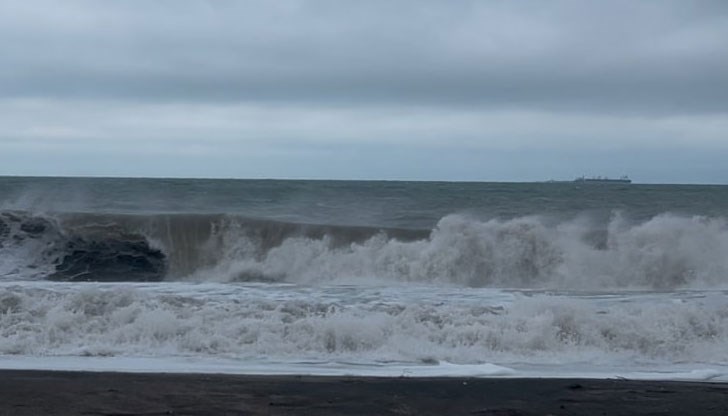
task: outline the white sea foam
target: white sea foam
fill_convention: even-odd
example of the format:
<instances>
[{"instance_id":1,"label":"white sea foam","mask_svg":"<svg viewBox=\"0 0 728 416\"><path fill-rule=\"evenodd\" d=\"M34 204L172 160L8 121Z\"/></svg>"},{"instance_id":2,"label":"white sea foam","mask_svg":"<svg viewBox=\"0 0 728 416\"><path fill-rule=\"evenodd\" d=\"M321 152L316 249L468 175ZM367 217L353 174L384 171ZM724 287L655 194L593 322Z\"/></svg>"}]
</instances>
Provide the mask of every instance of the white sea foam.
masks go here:
<instances>
[{"instance_id":1,"label":"white sea foam","mask_svg":"<svg viewBox=\"0 0 728 416\"><path fill-rule=\"evenodd\" d=\"M118 264L108 263L93 275L108 273L123 279L127 270L134 271L134 264L124 256L125 252L93 252L99 248L126 250L151 262L149 268L138 271L154 278L161 270L151 266L155 249L163 250L167 281L184 280L224 282L247 281L285 282L308 284L354 283L358 284L407 283L468 287L579 289L661 289L684 288L701 289L728 288L728 226L723 218L689 217L665 214L640 223L630 222L617 215L609 222L600 224L581 218L558 222L537 217L481 220L459 215L445 216L428 235L353 227L314 226L249 220L232 216L110 216L84 214L73 216L22 217L23 221L45 221L43 233L29 233L19 229L21 223L6 218L4 236L0 234L0 275L5 280L33 279L51 274L68 254L63 247L88 250L88 256L76 259L85 263L67 265L69 270L83 271L85 267L99 266L89 256L116 257ZM147 246L135 245L139 239L146 239Z\"/></svg>"},{"instance_id":2,"label":"white sea foam","mask_svg":"<svg viewBox=\"0 0 728 416\"><path fill-rule=\"evenodd\" d=\"M33 227L30 215L17 220L6 214L0 260L0 367L139 370L277 373L402 375L577 376L728 380L728 271L728 227L723 219L662 215L636 224L617 216L602 226L584 218L558 222L537 217L481 220L459 215L445 216L427 237L401 238L368 229L323 227L253 221L227 216L44 216L43 227ZM95 239L121 239L141 235L166 254L170 267L165 281L154 283L55 283L42 280L61 261L68 238Z\"/></svg>"},{"instance_id":3,"label":"white sea foam","mask_svg":"<svg viewBox=\"0 0 728 416\"><path fill-rule=\"evenodd\" d=\"M349 372L387 367L445 365L475 366L491 364L527 372L539 367L542 373L575 371L587 374L620 368L651 373L678 366L682 375L699 369L728 367L728 303L723 292L557 294L512 292L484 289L444 289L435 287L413 287L411 291L388 287L306 287L287 285L148 284L131 286L36 283L3 286L0 290L0 355L22 357L88 357L121 359L142 358L199 362L222 360L270 365L278 369L294 364L317 371L333 364L345 366Z\"/></svg>"},{"instance_id":4,"label":"white sea foam","mask_svg":"<svg viewBox=\"0 0 728 416\"><path fill-rule=\"evenodd\" d=\"M728 288L728 228L723 218L686 217L664 214L642 223L633 224L617 216L605 227L601 228L584 219L552 224L538 217L482 221L457 215L443 218L427 239L412 241L394 240L383 233L361 242L336 247L328 238L288 237L279 245L261 253L255 240L229 227L220 230L215 244L209 245L209 266L199 268L187 278L194 280L226 281L269 280L311 284L331 282L412 282L477 287L502 287L576 289L646 288L657 289L682 288Z\"/></svg>"}]
</instances>

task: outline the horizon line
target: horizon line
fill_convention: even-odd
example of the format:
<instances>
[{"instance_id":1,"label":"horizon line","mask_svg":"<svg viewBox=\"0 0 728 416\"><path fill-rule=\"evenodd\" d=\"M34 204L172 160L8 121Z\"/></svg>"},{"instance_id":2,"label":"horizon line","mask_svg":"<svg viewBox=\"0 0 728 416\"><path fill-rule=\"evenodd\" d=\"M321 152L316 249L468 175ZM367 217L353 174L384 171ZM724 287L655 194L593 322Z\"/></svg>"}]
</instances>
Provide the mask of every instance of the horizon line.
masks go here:
<instances>
[{"instance_id":1,"label":"horizon line","mask_svg":"<svg viewBox=\"0 0 728 416\"><path fill-rule=\"evenodd\" d=\"M180 176L131 176L121 175L117 176L111 175L37 175L15 174L0 174L0 178L49 178L62 179L156 179L163 180L167 179L176 180L229 180L252 181L307 181L336 182L410 182L433 183L489 183L512 184L558 184L575 183L574 179L510 180L459 179L410 179L398 178L394 179L370 178L331 178L309 177L228 177L216 176L202 177ZM728 184L716 182L709 183L705 182L635 182L633 179L631 185L685 185L708 186L724 186Z\"/></svg>"}]
</instances>

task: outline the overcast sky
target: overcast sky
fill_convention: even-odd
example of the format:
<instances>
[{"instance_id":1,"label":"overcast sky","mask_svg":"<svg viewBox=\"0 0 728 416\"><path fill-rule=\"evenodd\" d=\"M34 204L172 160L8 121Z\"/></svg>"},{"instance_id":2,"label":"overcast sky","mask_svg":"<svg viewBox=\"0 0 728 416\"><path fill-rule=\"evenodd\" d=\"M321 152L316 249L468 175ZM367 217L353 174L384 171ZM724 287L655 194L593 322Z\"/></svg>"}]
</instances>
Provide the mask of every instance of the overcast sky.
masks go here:
<instances>
[{"instance_id":1,"label":"overcast sky","mask_svg":"<svg viewBox=\"0 0 728 416\"><path fill-rule=\"evenodd\" d=\"M392 1L224 1L72 1L0 0L0 175L174 176L193 177L383 179L519 181L573 178L578 175L630 175L637 182L728 183L728 1L613 0L607 1Z\"/></svg>"}]
</instances>

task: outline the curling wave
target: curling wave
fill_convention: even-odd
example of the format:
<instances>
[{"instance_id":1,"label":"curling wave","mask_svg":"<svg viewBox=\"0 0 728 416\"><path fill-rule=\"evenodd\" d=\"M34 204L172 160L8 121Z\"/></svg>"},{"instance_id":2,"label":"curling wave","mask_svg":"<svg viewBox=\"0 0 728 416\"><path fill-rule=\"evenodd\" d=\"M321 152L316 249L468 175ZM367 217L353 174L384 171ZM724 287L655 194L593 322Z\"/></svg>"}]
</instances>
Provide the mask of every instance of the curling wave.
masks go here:
<instances>
[{"instance_id":1,"label":"curling wave","mask_svg":"<svg viewBox=\"0 0 728 416\"><path fill-rule=\"evenodd\" d=\"M564 289L635 288L711 288L728 286L728 226L724 218L692 217L663 214L642 222L634 223L616 215L607 223L595 223L583 218L557 223L534 216L507 220L493 219L485 221L458 215L445 216L433 230L418 230L298 224L252 219L228 215L138 215L70 214L43 216L17 212L2 212L0 216L0 275L6 279L37 279L103 281L153 281L166 280L291 282L309 284L336 282L410 282L475 287L547 288Z\"/></svg>"}]
</instances>

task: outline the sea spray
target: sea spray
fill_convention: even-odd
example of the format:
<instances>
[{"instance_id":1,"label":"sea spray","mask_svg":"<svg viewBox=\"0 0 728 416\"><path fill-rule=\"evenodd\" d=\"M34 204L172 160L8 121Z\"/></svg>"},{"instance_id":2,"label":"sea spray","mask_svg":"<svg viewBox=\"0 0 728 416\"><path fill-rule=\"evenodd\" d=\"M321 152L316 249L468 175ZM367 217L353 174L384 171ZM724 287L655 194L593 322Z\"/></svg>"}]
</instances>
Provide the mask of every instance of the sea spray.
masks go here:
<instances>
[{"instance_id":1,"label":"sea spray","mask_svg":"<svg viewBox=\"0 0 728 416\"><path fill-rule=\"evenodd\" d=\"M464 364L537 362L543 364L576 363L624 363L635 362L668 364L689 361L728 362L728 302L723 294L685 292L667 297L648 293L601 295L594 294L506 292L489 289L451 289L445 303L436 288L416 287L411 294L379 287L364 289L352 287L290 288L281 299L281 287L253 285L204 285L177 283L131 287L106 284L73 289L72 284L56 284L50 287L4 285L0 289L0 355L77 356L224 357L251 360L308 360L369 363L406 362L410 363L445 362Z\"/></svg>"},{"instance_id":2,"label":"sea spray","mask_svg":"<svg viewBox=\"0 0 728 416\"><path fill-rule=\"evenodd\" d=\"M461 215L443 217L432 230L415 230L285 223L226 215L130 215L64 214L40 216L6 211L0 217L3 225L1 247L3 276L15 279L25 272L27 278L48 278L64 280L137 281L162 280L291 282L309 284L347 282L408 282L473 287L578 289L623 289L720 288L728 285L728 226L723 218L663 214L641 222L628 221L617 214L604 225L579 218L557 222L536 216L483 220Z\"/></svg>"},{"instance_id":3,"label":"sea spray","mask_svg":"<svg viewBox=\"0 0 728 416\"><path fill-rule=\"evenodd\" d=\"M570 183L522 184L311 181L271 181L0 177L0 367L81 370L350 374L390 376L445 375L569 377L635 377L728 380L727 234L728 187L663 185L591 186Z\"/></svg>"}]
</instances>

